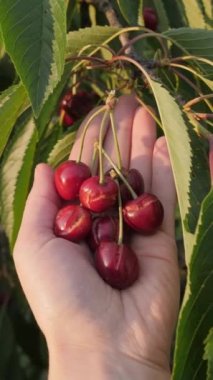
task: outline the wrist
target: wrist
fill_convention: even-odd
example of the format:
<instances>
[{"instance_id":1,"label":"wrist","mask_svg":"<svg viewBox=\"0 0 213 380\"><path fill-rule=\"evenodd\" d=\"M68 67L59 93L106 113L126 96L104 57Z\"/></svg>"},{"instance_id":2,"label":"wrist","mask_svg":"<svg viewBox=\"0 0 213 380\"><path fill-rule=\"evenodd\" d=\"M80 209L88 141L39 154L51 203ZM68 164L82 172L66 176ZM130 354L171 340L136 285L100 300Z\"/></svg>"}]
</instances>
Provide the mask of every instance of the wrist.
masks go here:
<instances>
[{"instance_id":1,"label":"wrist","mask_svg":"<svg viewBox=\"0 0 213 380\"><path fill-rule=\"evenodd\" d=\"M78 380L124 380L128 379L135 380L170 380L170 375L169 370L159 367L148 361L139 361L126 355L114 351L106 352L99 350L88 349L76 347L69 348L65 347L50 346L49 349L49 380L63 380L71 378Z\"/></svg>"}]
</instances>

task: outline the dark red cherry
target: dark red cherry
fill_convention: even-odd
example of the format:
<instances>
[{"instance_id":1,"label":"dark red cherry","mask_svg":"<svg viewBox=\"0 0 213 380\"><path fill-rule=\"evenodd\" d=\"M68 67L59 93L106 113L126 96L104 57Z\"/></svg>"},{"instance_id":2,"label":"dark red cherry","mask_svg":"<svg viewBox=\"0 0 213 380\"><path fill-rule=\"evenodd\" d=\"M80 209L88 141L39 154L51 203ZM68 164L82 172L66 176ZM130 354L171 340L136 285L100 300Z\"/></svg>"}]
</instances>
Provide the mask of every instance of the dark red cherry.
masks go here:
<instances>
[{"instance_id":1,"label":"dark red cherry","mask_svg":"<svg viewBox=\"0 0 213 380\"><path fill-rule=\"evenodd\" d=\"M158 19L157 15L156 10L150 7L145 7L143 11L144 24L146 28L148 28L154 31L158 30L157 29L158 23Z\"/></svg>"},{"instance_id":2,"label":"dark red cherry","mask_svg":"<svg viewBox=\"0 0 213 380\"><path fill-rule=\"evenodd\" d=\"M55 184L57 190L61 198L65 200L72 200L77 198L79 194L79 190L81 185L85 180L91 176L91 172L88 166L82 162L78 162L71 160L64 162L57 167L54 174Z\"/></svg>"},{"instance_id":3,"label":"dark red cherry","mask_svg":"<svg viewBox=\"0 0 213 380\"><path fill-rule=\"evenodd\" d=\"M144 189L144 182L143 178L141 174L137 169L133 168L128 171L124 172L125 177L129 184L130 185L137 195L141 195L143 193ZM120 184L121 197L124 204L125 203L132 198L131 194L123 181L121 179Z\"/></svg>"},{"instance_id":4,"label":"dark red cherry","mask_svg":"<svg viewBox=\"0 0 213 380\"><path fill-rule=\"evenodd\" d=\"M95 261L96 267L100 275L104 280L106 282L113 287L121 290L126 288L130 286L135 282L139 275L139 265L137 257L135 253L127 246L123 244L119 245L115 242L101 242L96 252Z\"/></svg>"},{"instance_id":5,"label":"dark red cherry","mask_svg":"<svg viewBox=\"0 0 213 380\"><path fill-rule=\"evenodd\" d=\"M74 120L72 116L71 116L66 112L62 110L61 114L60 115L61 122L63 126L68 127L74 124Z\"/></svg>"},{"instance_id":6,"label":"dark red cherry","mask_svg":"<svg viewBox=\"0 0 213 380\"><path fill-rule=\"evenodd\" d=\"M94 106L94 105L96 98L95 94L91 92L84 91L80 91L74 95L73 96L71 108L71 113L75 120L77 120L88 114L92 109Z\"/></svg>"},{"instance_id":7,"label":"dark red cherry","mask_svg":"<svg viewBox=\"0 0 213 380\"><path fill-rule=\"evenodd\" d=\"M105 177L104 183L102 184L99 183L99 176L93 176L84 181L81 185L79 194L80 200L83 206L92 211L97 213L105 211L111 207L115 204L117 199L118 189L116 182L110 177Z\"/></svg>"},{"instance_id":8,"label":"dark red cherry","mask_svg":"<svg viewBox=\"0 0 213 380\"><path fill-rule=\"evenodd\" d=\"M89 243L92 250L96 250L99 245L102 241L117 241L118 237L119 229L119 221L117 217L109 216L102 216L104 217L99 217L94 219L92 226L91 233L89 239Z\"/></svg>"},{"instance_id":9,"label":"dark red cherry","mask_svg":"<svg viewBox=\"0 0 213 380\"><path fill-rule=\"evenodd\" d=\"M70 91L72 90L68 90L63 96L63 97L60 103L59 108L61 110L66 110L64 111L69 112L71 107L73 96L72 92Z\"/></svg>"},{"instance_id":10,"label":"dark red cherry","mask_svg":"<svg viewBox=\"0 0 213 380\"><path fill-rule=\"evenodd\" d=\"M92 219L89 211L78 205L69 205L59 210L56 216L55 223L54 227L55 235L74 242L77 242L85 238L89 233L91 229L92 225Z\"/></svg>"},{"instance_id":11,"label":"dark red cherry","mask_svg":"<svg viewBox=\"0 0 213 380\"><path fill-rule=\"evenodd\" d=\"M156 231L161 224L163 220L164 212L162 204L156 196L148 193L144 193L136 199L128 201L123 208L123 216L126 223L135 230L147 234L152 233Z\"/></svg>"},{"instance_id":12,"label":"dark red cherry","mask_svg":"<svg viewBox=\"0 0 213 380\"><path fill-rule=\"evenodd\" d=\"M74 121L79 119L86 115L94 106L94 105L96 98L95 94L90 92L84 91L79 91L75 94L73 94L71 90L68 90L61 100L59 107L59 113L63 110L69 115L73 118Z\"/></svg>"}]
</instances>

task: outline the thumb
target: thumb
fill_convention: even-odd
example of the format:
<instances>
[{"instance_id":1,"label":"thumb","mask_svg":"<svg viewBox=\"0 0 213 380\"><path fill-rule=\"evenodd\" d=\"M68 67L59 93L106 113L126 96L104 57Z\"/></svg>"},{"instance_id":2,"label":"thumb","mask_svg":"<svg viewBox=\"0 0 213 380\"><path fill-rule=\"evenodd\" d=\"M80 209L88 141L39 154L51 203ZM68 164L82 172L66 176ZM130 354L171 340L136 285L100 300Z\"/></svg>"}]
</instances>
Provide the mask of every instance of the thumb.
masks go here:
<instances>
[{"instance_id":1,"label":"thumb","mask_svg":"<svg viewBox=\"0 0 213 380\"><path fill-rule=\"evenodd\" d=\"M40 246L43 242L54 238L53 227L55 216L60 205L60 200L54 186L54 176L53 171L47 164L40 164L36 167L33 186L27 200L22 221L14 251L14 255L16 255L17 247L22 248L22 245L27 246L29 245L31 249Z\"/></svg>"}]
</instances>

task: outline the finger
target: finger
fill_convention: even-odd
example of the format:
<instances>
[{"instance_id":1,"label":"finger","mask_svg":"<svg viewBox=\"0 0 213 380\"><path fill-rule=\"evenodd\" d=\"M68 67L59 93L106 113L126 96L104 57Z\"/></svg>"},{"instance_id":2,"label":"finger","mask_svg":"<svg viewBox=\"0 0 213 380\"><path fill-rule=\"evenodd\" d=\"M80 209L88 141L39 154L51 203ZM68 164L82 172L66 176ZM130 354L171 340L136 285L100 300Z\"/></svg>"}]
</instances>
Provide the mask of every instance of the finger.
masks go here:
<instances>
[{"instance_id":1,"label":"finger","mask_svg":"<svg viewBox=\"0 0 213 380\"><path fill-rule=\"evenodd\" d=\"M136 108L137 108L138 104L134 94L130 95L125 95L120 97L115 107L113 114L114 114L114 118L117 135L120 151L122 161L122 165L125 169L129 167L130 154L131 146L131 137L132 125ZM108 129L108 130L104 144L104 148L112 160L117 164L117 160L116 151L114 145L112 129ZM105 161L105 172L112 166L108 162Z\"/></svg>"},{"instance_id":2,"label":"finger","mask_svg":"<svg viewBox=\"0 0 213 380\"><path fill-rule=\"evenodd\" d=\"M140 171L143 176L145 185L145 191L149 191L151 186L152 172L152 157L154 145L156 138L156 127L155 122L148 111L144 107L139 107L136 111L133 123L132 136L131 161L130 168L135 168Z\"/></svg>"},{"instance_id":3,"label":"finger","mask_svg":"<svg viewBox=\"0 0 213 380\"><path fill-rule=\"evenodd\" d=\"M103 118L104 112L103 110L103 112L95 117L90 124L85 137L81 161L90 166L91 165L94 151L94 144L98 141L101 122ZM91 111L83 122L78 130L75 142L72 148L69 159L74 160L78 159L80 150L81 148L81 141L84 128L91 115L99 109L103 107L104 106L102 106ZM106 122L104 131L103 136L105 136L108 126L108 122Z\"/></svg>"},{"instance_id":4,"label":"finger","mask_svg":"<svg viewBox=\"0 0 213 380\"><path fill-rule=\"evenodd\" d=\"M163 204L164 210L164 218L162 226L162 230L168 234L173 237L175 232L174 231L175 210L176 204L176 193L173 175L170 160L165 137L160 137L156 142L154 147L153 158L153 162L152 187L151 192L157 196Z\"/></svg>"},{"instance_id":5,"label":"finger","mask_svg":"<svg viewBox=\"0 0 213 380\"><path fill-rule=\"evenodd\" d=\"M33 186L27 200L25 209L19 233L18 241L30 242L30 244L41 245L44 239L48 240L54 237L53 226L56 214L60 206L60 200L56 192L54 184L54 176L53 171L48 165L44 164L39 164L36 168L34 177L34 181Z\"/></svg>"},{"instance_id":6,"label":"finger","mask_svg":"<svg viewBox=\"0 0 213 380\"><path fill-rule=\"evenodd\" d=\"M212 187L213 185L213 136L212 134L209 140L209 162L210 172Z\"/></svg>"}]
</instances>

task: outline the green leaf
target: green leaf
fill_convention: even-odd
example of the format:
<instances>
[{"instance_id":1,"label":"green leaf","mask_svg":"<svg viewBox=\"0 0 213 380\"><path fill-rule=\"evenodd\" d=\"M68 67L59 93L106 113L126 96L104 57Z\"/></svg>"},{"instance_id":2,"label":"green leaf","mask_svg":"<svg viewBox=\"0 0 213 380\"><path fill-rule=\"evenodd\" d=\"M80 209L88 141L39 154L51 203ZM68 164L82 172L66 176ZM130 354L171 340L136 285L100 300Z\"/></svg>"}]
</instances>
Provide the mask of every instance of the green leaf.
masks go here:
<instances>
[{"instance_id":1,"label":"green leaf","mask_svg":"<svg viewBox=\"0 0 213 380\"><path fill-rule=\"evenodd\" d=\"M64 136L62 139L58 140L58 141L52 150L48 158L48 163L54 168L58 166L61 162L67 159L68 159L71 149L72 146L75 140L76 132L77 131L72 131Z\"/></svg>"},{"instance_id":2,"label":"green leaf","mask_svg":"<svg viewBox=\"0 0 213 380\"><path fill-rule=\"evenodd\" d=\"M206 58L212 61L213 57L213 30L195 29L187 28L183 27L185 28L172 29L168 31L164 32L164 34L180 44L188 53L190 55Z\"/></svg>"},{"instance_id":3,"label":"green leaf","mask_svg":"<svg viewBox=\"0 0 213 380\"><path fill-rule=\"evenodd\" d=\"M29 103L27 95L23 85L19 84L20 85L15 85L11 87L2 93L0 97L0 157L6 145L11 132L16 121L19 115L27 105Z\"/></svg>"},{"instance_id":4,"label":"green leaf","mask_svg":"<svg viewBox=\"0 0 213 380\"><path fill-rule=\"evenodd\" d=\"M71 68L72 68L72 64L67 64L65 67L64 73L63 73L61 81L59 82L54 91L49 97L47 101L46 101L40 114L37 120L36 121L36 125L38 129L39 138L41 137L45 130L45 129L50 121L52 114L57 111L59 98L70 76Z\"/></svg>"},{"instance_id":5,"label":"green leaf","mask_svg":"<svg viewBox=\"0 0 213 380\"><path fill-rule=\"evenodd\" d=\"M205 340L205 350L204 354L203 359L208 361L207 366L207 379L205 380L212 380L213 378L213 328L211 328L206 339Z\"/></svg>"},{"instance_id":6,"label":"green leaf","mask_svg":"<svg viewBox=\"0 0 213 380\"><path fill-rule=\"evenodd\" d=\"M77 4L77 0L70 0L69 2L68 0L67 13L67 30L70 30L71 26L72 19L74 18L76 10Z\"/></svg>"},{"instance_id":7,"label":"green leaf","mask_svg":"<svg viewBox=\"0 0 213 380\"><path fill-rule=\"evenodd\" d=\"M206 27L207 28L211 29L213 26L213 4L211 0L198 0L198 4L203 15L205 21Z\"/></svg>"},{"instance_id":8,"label":"green leaf","mask_svg":"<svg viewBox=\"0 0 213 380\"><path fill-rule=\"evenodd\" d=\"M49 122L53 113L57 112L58 105L59 99L64 88L69 79L72 66L72 64L67 64L65 67L61 80L53 92L49 97L44 105L44 106L37 120L36 121L36 125L38 129L39 139L45 131L45 129Z\"/></svg>"},{"instance_id":9,"label":"green leaf","mask_svg":"<svg viewBox=\"0 0 213 380\"><path fill-rule=\"evenodd\" d=\"M163 33L174 41L181 45L186 51L189 55L200 57L207 59L212 62L213 58L213 30L194 29L188 28L181 28L177 29L172 29ZM201 69L203 73L207 75L210 80L213 75L213 67L209 65L203 64L193 61L191 61L193 65L193 69L195 64Z\"/></svg>"},{"instance_id":10,"label":"green leaf","mask_svg":"<svg viewBox=\"0 0 213 380\"><path fill-rule=\"evenodd\" d=\"M179 28L183 26L186 26L186 21L183 10L179 1L163 0L162 0L164 4L164 8L166 9L167 15L169 19L169 23L171 27L175 28ZM174 16L175 14L175 18Z\"/></svg>"},{"instance_id":11,"label":"green leaf","mask_svg":"<svg viewBox=\"0 0 213 380\"><path fill-rule=\"evenodd\" d=\"M37 162L47 162L49 156L52 150L59 139L61 138L62 134L62 127L57 123L55 124L50 124L45 134L39 142L37 152Z\"/></svg>"},{"instance_id":12,"label":"green leaf","mask_svg":"<svg viewBox=\"0 0 213 380\"><path fill-rule=\"evenodd\" d=\"M117 32L119 31L119 28L114 27L102 26L95 26L95 27L80 29L77 31L73 31L69 33L68 32L67 41L67 48L66 55L69 56L77 56L82 49L83 48L89 45L90 45L90 49L85 50L86 54L87 54L93 50L97 50L93 48L95 44L99 46L107 42L107 40L111 37Z\"/></svg>"},{"instance_id":13,"label":"green leaf","mask_svg":"<svg viewBox=\"0 0 213 380\"><path fill-rule=\"evenodd\" d=\"M197 222L200 210L201 202L208 192L210 187L210 180L207 157L201 141L194 131L192 127L183 115L178 105L166 89L159 83L149 78L149 81L153 91L158 108L164 132L166 137L175 179L182 220L184 220L188 231L184 230L186 249L186 255L190 256L190 237L186 231L194 232Z\"/></svg>"},{"instance_id":14,"label":"green leaf","mask_svg":"<svg viewBox=\"0 0 213 380\"><path fill-rule=\"evenodd\" d=\"M128 24L132 26L137 25L142 25L143 11L143 0L133 0L129 1L123 0L117 0L120 10L123 16L128 23Z\"/></svg>"},{"instance_id":15,"label":"green leaf","mask_svg":"<svg viewBox=\"0 0 213 380\"><path fill-rule=\"evenodd\" d=\"M173 380L180 380L191 379L195 380L206 379L206 371L207 363L203 360L204 350L204 342L213 323L213 299L212 295L213 283L213 238L213 223L212 219L213 211L213 188L203 202L195 238L196 238L190 263L188 267L188 278L185 296L185 301L179 319L176 342L174 367L173 374Z\"/></svg>"},{"instance_id":16,"label":"green leaf","mask_svg":"<svg viewBox=\"0 0 213 380\"><path fill-rule=\"evenodd\" d=\"M5 49L3 39L1 28L0 29L0 60L2 58L5 52Z\"/></svg>"},{"instance_id":17,"label":"green leaf","mask_svg":"<svg viewBox=\"0 0 213 380\"><path fill-rule=\"evenodd\" d=\"M59 81L63 72L64 66L64 59L66 39L66 8L64 0L21 0L0 0L0 21L6 50L9 54L24 85L29 95L35 115L38 116L44 103Z\"/></svg>"},{"instance_id":18,"label":"green leaf","mask_svg":"<svg viewBox=\"0 0 213 380\"><path fill-rule=\"evenodd\" d=\"M168 30L169 26L169 22L166 10L165 9L164 4L162 0L153 0L155 8L157 12L159 21L159 27L161 31L163 31Z\"/></svg>"},{"instance_id":19,"label":"green leaf","mask_svg":"<svg viewBox=\"0 0 213 380\"><path fill-rule=\"evenodd\" d=\"M31 177L37 140L37 133L35 125L33 121L30 117L30 112L26 112L17 123L16 128L16 132L6 150L1 164L0 173L0 196L1 222L9 239L10 245L12 250L15 241L22 217Z\"/></svg>"},{"instance_id":20,"label":"green leaf","mask_svg":"<svg viewBox=\"0 0 213 380\"><path fill-rule=\"evenodd\" d=\"M184 8L186 17L188 22L188 25L192 28L205 28L205 21L203 15L203 14L200 8L197 0L181 0L181 2Z\"/></svg>"}]
</instances>

